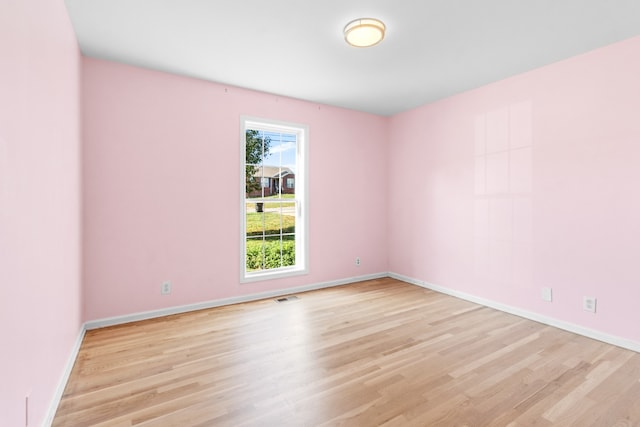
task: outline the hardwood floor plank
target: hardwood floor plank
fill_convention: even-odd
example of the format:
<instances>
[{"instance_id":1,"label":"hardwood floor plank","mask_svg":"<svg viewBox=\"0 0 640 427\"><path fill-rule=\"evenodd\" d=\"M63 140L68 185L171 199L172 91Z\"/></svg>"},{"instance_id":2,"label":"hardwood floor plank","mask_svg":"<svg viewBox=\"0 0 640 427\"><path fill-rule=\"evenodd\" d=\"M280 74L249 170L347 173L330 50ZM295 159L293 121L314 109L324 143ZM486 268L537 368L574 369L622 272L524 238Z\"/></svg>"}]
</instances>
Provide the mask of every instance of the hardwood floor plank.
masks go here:
<instances>
[{"instance_id":1,"label":"hardwood floor plank","mask_svg":"<svg viewBox=\"0 0 640 427\"><path fill-rule=\"evenodd\" d=\"M53 426L379 426L615 426L640 426L640 354L391 279L378 279L360 283L298 294L299 299L284 303L265 300L180 314L87 332L54 421Z\"/></svg>"}]
</instances>

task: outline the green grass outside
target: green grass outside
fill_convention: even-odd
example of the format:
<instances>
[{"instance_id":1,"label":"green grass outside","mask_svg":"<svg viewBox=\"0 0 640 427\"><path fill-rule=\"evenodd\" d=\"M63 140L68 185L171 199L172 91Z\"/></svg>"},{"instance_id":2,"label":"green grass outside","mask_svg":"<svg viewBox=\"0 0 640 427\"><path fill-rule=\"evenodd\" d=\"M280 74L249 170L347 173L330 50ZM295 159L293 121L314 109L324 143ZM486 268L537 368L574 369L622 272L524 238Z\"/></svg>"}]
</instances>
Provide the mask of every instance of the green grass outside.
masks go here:
<instances>
[{"instance_id":1,"label":"green grass outside","mask_svg":"<svg viewBox=\"0 0 640 427\"><path fill-rule=\"evenodd\" d=\"M282 226L282 233L295 233L295 217L287 215L281 215L275 212L263 212L261 213L246 213L246 228L247 236L263 236L263 230L265 235L276 235L279 240L280 230ZM272 237L267 238L272 240Z\"/></svg>"},{"instance_id":2,"label":"green grass outside","mask_svg":"<svg viewBox=\"0 0 640 427\"><path fill-rule=\"evenodd\" d=\"M295 236L288 233L295 233L295 217L271 212L246 213L246 231L248 237L246 241L246 271L254 271L295 265ZM287 235L281 236L281 226L282 233Z\"/></svg>"},{"instance_id":3,"label":"green grass outside","mask_svg":"<svg viewBox=\"0 0 640 427\"><path fill-rule=\"evenodd\" d=\"M264 208L272 208L287 207L291 207L295 206L295 202L281 202L267 202L264 204ZM292 194L280 194L282 195L277 195L265 197L264 199L267 200L290 199L294 199L296 195ZM252 198L248 198L245 200L249 201L253 200Z\"/></svg>"}]
</instances>

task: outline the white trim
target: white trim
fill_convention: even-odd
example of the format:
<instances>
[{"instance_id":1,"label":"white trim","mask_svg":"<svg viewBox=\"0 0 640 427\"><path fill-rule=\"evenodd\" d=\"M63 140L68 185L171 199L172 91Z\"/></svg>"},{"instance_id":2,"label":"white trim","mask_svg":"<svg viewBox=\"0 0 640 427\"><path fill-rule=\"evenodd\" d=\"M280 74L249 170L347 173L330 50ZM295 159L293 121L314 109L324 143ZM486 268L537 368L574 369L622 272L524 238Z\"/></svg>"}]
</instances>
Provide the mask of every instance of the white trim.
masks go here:
<instances>
[{"instance_id":1,"label":"white trim","mask_svg":"<svg viewBox=\"0 0 640 427\"><path fill-rule=\"evenodd\" d=\"M61 377L58 383L58 385L50 402L47 412L41 425L44 427L52 424L71 373L74 365L77 359L86 330L86 325L83 324L70 354Z\"/></svg>"},{"instance_id":2,"label":"white trim","mask_svg":"<svg viewBox=\"0 0 640 427\"><path fill-rule=\"evenodd\" d=\"M389 272L389 277L444 294L465 300L488 307L524 318L571 332L580 335L640 353L640 343L627 339L608 334L581 326L529 311L497 302L462 292L429 283L428 282Z\"/></svg>"},{"instance_id":3,"label":"white trim","mask_svg":"<svg viewBox=\"0 0 640 427\"><path fill-rule=\"evenodd\" d=\"M240 283L249 283L269 280L274 279L287 278L302 275L308 274L308 270L300 267L292 266L288 267L275 268L257 272L247 272L243 278L241 278Z\"/></svg>"},{"instance_id":4,"label":"white trim","mask_svg":"<svg viewBox=\"0 0 640 427\"><path fill-rule=\"evenodd\" d=\"M265 292L223 299L144 312L89 321L83 324L75 343L48 409L46 416L42 423L43 427L51 426L80 349L86 331L115 325L204 309L294 294L295 293L340 286L363 281L389 277L411 284L498 310L594 339L613 345L640 353L640 343L604 333L510 306L462 292L431 284L427 282L391 272L386 273L378 273L296 287Z\"/></svg>"},{"instance_id":5,"label":"white trim","mask_svg":"<svg viewBox=\"0 0 640 427\"><path fill-rule=\"evenodd\" d=\"M176 314L234 304L282 296L302 292L345 285L352 283L388 277L387 272L379 273L313 284L246 295L179 306L171 307L126 315L100 319L86 322L84 327L88 330L117 325Z\"/></svg>"}]
</instances>

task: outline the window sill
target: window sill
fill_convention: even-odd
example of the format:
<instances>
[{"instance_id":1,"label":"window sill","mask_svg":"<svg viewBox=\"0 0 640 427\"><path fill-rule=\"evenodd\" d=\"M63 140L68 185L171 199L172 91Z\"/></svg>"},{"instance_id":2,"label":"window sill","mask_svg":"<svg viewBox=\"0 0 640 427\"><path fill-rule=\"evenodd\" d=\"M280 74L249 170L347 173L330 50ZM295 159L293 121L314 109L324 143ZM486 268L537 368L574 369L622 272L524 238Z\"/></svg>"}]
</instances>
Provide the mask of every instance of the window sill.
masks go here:
<instances>
[{"instance_id":1,"label":"window sill","mask_svg":"<svg viewBox=\"0 0 640 427\"><path fill-rule=\"evenodd\" d=\"M281 269L275 269L271 271L266 271L251 273L247 273L240 277L240 283L250 283L269 280L285 278L309 274L307 268L283 268Z\"/></svg>"}]
</instances>

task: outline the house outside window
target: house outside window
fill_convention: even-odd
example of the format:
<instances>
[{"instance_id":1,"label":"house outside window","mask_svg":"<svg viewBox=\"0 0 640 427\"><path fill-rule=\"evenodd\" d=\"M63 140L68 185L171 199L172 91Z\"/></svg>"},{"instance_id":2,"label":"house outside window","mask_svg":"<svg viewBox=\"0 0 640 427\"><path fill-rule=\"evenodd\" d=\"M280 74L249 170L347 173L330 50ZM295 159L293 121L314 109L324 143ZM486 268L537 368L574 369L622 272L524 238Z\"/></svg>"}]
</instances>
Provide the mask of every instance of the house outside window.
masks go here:
<instances>
[{"instance_id":1,"label":"house outside window","mask_svg":"<svg viewBox=\"0 0 640 427\"><path fill-rule=\"evenodd\" d=\"M308 131L306 126L266 120L242 117L241 124L242 189L241 222L241 282L247 282L307 273L308 238L307 199L307 178L306 173L307 157Z\"/></svg>"}]
</instances>

